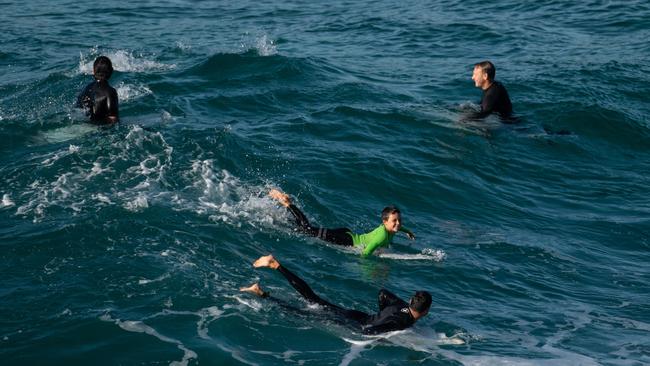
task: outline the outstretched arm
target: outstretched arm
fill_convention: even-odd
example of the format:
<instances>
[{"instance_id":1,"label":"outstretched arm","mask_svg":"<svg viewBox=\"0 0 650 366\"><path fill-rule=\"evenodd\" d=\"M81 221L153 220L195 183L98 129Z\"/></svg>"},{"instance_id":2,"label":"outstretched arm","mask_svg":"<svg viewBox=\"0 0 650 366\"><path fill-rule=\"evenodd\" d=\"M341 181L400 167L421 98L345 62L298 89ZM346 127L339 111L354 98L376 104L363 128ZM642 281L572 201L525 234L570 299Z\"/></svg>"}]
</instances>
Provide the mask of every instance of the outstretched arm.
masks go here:
<instances>
[{"instance_id":1,"label":"outstretched arm","mask_svg":"<svg viewBox=\"0 0 650 366\"><path fill-rule=\"evenodd\" d=\"M407 237L411 240L414 240L415 238L415 236L412 231L404 227L400 227L399 231L406 233Z\"/></svg>"},{"instance_id":2,"label":"outstretched arm","mask_svg":"<svg viewBox=\"0 0 650 366\"><path fill-rule=\"evenodd\" d=\"M491 114L494 110L497 102L498 96L496 92L495 93L495 88L491 88L485 92L481 101L481 111L474 114L473 117L478 119L486 117Z\"/></svg>"},{"instance_id":3,"label":"outstretched arm","mask_svg":"<svg viewBox=\"0 0 650 366\"><path fill-rule=\"evenodd\" d=\"M86 109L90 108L91 99L89 94L89 90L93 84L91 83L86 86L81 93L77 96L77 100L75 106L75 107L80 108L86 108Z\"/></svg>"}]
</instances>

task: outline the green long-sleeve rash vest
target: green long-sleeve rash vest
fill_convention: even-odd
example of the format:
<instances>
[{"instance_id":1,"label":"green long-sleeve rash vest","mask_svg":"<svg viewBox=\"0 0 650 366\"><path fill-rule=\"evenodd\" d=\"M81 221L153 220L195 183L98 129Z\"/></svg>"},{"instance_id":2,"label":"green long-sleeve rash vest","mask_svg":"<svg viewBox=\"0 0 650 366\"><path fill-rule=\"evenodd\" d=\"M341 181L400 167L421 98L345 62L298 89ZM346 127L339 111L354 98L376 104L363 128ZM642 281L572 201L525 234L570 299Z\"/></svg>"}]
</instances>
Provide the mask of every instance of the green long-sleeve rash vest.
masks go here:
<instances>
[{"instance_id":1,"label":"green long-sleeve rash vest","mask_svg":"<svg viewBox=\"0 0 650 366\"><path fill-rule=\"evenodd\" d=\"M363 234L349 233L352 237L354 246L362 249L362 256L370 256L376 249L383 247L388 247L392 240L394 233L390 233L382 223L379 227L368 233ZM411 231L403 227L402 226L399 231L407 233Z\"/></svg>"}]
</instances>

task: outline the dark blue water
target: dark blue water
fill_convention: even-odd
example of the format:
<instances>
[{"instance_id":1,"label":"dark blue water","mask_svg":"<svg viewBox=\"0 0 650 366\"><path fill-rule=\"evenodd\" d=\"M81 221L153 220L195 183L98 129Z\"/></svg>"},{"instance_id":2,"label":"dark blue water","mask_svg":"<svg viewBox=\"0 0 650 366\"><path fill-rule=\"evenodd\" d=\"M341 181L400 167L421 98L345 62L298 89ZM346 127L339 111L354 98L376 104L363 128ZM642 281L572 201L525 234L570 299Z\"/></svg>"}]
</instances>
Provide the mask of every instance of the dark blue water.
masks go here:
<instances>
[{"instance_id":1,"label":"dark blue water","mask_svg":"<svg viewBox=\"0 0 650 366\"><path fill-rule=\"evenodd\" d=\"M650 4L630 1L545 2L485 1L337 1L320 3L152 1L96 3L38 0L1 3L0 27L0 358L3 364L141 364L206 365L241 364L375 365L380 364L483 365L641 365L650 363L650 191L650 65ZM405 299L420 288L433 293L432 312L412 329L372 338L330 320L323 309L305 304L278 273L250 266L254 259L270 252L302 277L323 297L347 307L374 313L376 291L384 286ZM380 224L379 211L389 203L402 208L404 224L418 235L414 243L399 235L389 252L369 259L294 233L285 211L265 195L272 186L288 191L315 224L368 231ZM107 129L85 124L83 114L71 107L78 93L91 79L92 60L100 54L110 56L116 69L111 81L118 91L122 123ZM492 59L522 122L508 126L493 117L477 122L463 122L463 114L476 106L481 94L470 79L474 62ZM304 311L294 312L237 290L255 282Z\"/></svg>"}]
</instances>

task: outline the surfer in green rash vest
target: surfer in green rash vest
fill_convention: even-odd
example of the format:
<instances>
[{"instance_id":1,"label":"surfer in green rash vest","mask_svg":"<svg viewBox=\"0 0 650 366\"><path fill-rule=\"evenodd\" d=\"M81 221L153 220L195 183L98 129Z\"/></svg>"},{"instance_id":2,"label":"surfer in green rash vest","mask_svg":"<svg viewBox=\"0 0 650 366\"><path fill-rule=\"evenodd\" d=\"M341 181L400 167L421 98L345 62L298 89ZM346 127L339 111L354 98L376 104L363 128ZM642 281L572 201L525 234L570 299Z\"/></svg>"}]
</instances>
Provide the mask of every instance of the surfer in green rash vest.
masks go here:
<instances>
[{"instance_id":1,"label":"surfer in green rash vest","mask_svg":"<svg viewBox=\"0 0 650 366\"><path fill-rule=\"evenodd\" d=\"M362 256L370 256L376 249L388 247L392 240L394 235L399 231L406 233L409 239L414 240L415 236L411 231L403 227L401 223L401 214L398 208L394 206L387 206L382 211L382 224L370 232L363 234L357 234L348 228L330 228L316 227L311 225L306 217L291 201L290 197L286 194L276 189L271 189L269 195L283 206L287 208L294 218L299 230L307 235L321 239L334 244L345 246L353 246L362 250Z\"/></svg>"}]
</instances>

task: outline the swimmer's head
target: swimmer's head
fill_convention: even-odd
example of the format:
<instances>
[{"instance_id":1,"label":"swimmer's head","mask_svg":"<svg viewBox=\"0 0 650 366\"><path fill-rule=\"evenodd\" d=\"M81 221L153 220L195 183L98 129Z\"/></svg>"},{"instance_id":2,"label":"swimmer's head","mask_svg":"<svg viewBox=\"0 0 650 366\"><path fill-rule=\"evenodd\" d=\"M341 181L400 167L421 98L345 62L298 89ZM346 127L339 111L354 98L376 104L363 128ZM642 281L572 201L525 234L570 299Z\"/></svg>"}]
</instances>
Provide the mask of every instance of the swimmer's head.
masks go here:
<instances>
[{"instance_id":1,"label":"swimmer's head","mask_svg":"<svg viewBox=\"0 0 650 366\"><path fill-rule=\"evenodd\" d=\"M98 56L94 62L93 67L93 73L95 78L99 81L107 81L111 77L113 70L112 62L108 57L104 56Z\"/></svg>"},{"instance_id":2,"label":"swimmer's head","mask_svg":"<svg viewBox=\"0 0 650 366\"><path fill-rule=\"evenodd\" d=\"M474 65L472 79L475 83L476 87L484 89L488 86L494 81L496 70L495 66L489 61L482 61Z\"/></svg>"},{"instance_id":3,"label":"swimmer's head","mask_svg":"<svg viewBox=\"0 0 650 366\"><path fill-rule=\"evenodd\" d=\"M426 291L417 291L414 295L410 300L409 304L409 308L414 312L415 312L418 318L426 315L427 314L432 303L432 298L430 293Z\"/></svg>"},{"instance_id":4,"label":"swimmer's head","mask_svg":"<svg viewBox=\"0 0 650 366\"><path fill-rule=\"evenodd\" d=\"M399 209L392 205L384 208L381 215L383 223L385 227L389 232L396 233L401 227L401 213Z\"/></svg>"}]
</instances>

